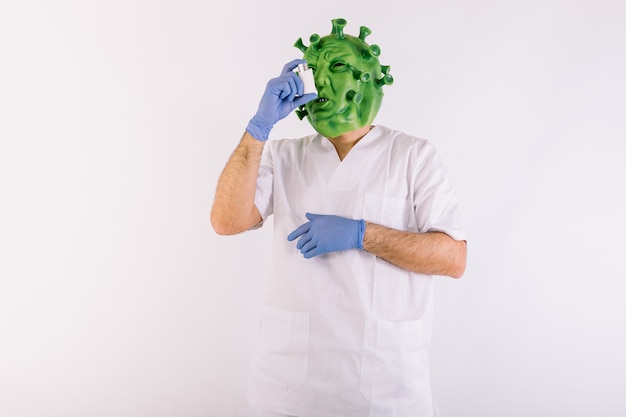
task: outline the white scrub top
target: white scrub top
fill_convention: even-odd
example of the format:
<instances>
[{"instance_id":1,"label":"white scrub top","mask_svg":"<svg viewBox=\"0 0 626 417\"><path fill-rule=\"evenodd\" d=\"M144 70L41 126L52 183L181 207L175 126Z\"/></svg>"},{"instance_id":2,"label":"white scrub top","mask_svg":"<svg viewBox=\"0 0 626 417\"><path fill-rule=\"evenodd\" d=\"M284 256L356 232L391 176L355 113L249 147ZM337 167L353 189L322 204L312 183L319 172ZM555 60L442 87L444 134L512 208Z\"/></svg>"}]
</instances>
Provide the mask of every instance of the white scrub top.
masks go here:
<instances>
[{"instance_id":1,"label":"white scrub top","mask_svg":"<svg viewBox=\"0 0 626 417\"><path fill-rule=\"evenodd\" d=\"M358 249L331 253L305 259L287 235L307 220L304 213L329 214L368 221L400 230L418 232L441 231L458 240L466 239L461 227L458 203L436 150L428 141L380 126L376 126L357 143L342 162L330 141L318 134L299 139L274 140L267 142L258 175L255 203L264 220L274 213L273 262L266 284L261 322L249 377L247 398L252 405L273 412L304 417L428 417L437 415L430 384L429 359L433 305L433 277L407 271Z\"/></svg>"}]
</instances>

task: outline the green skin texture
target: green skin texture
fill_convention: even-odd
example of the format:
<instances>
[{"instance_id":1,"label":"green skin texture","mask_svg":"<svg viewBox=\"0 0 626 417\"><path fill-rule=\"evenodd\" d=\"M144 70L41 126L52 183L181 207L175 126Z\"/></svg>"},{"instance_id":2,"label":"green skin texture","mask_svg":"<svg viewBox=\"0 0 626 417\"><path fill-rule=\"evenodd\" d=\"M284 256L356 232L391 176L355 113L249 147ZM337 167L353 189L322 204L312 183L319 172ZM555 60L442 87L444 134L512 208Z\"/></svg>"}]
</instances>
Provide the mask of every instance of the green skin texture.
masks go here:
<instances>
[{"instance_id":1,"label":"green skin texture","mask_svg":"<svg viewBox=\"0 0 626 417\"><path fill-rule=\"evenodd\" d=\"M320 42L322 46L320 50L314 50L310 47L304 54L304 58L313 70L315 83L318 94L318 98L306 104L307 118L315 130L322 135L329 138L334 138L372 123L382 103L383 94L381 86L377 86L376 82L381 76L381 67L377 58L373 57L365 58L362 53L368 49L368 45L359 38L347 35L341 40L332 35L321 38ZM350 95L357 96L357 92L363 95L361 101L350 99ZM359 75L363 73L370 73L368 81L363 81ZM319 98L327 98L328 102L319 102Z\"/></svg>"}]
</instances>

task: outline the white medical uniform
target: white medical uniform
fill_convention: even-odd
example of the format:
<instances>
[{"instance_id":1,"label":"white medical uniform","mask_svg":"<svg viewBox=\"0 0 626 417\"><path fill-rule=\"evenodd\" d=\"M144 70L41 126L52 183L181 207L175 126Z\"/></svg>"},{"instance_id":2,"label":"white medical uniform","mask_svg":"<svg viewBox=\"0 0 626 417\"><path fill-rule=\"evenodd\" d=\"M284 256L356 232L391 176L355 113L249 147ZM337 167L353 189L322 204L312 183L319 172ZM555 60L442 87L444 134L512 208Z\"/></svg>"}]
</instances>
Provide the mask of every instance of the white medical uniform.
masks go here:
<instances>
[{"instance_id":1,"label":"white medical uniform","mask_svg":"<svg viewBox=\"0 0 626 417\"><path fill-rule=\"evenodd\" d=\"M261 321L249 378L247 398L253 406L278 413L306 417L430 417L438 414L433 400L429 371L429 358L433 305L433 277L414 273L395 266L365 251L356 249L326 254L306 260L287 235L307 220L304 213L329 214L368 221L400 230L418 232L441 231L458 240L466 239L461 227L458 203L436 150L428 141L380 126L376 126L357 143L341 162L331 141L318 134L299 139L276 140L267 142L259 171L255 203L264 219L274 213L273 267L267 280Z\"/></svg>"}]
</instances>

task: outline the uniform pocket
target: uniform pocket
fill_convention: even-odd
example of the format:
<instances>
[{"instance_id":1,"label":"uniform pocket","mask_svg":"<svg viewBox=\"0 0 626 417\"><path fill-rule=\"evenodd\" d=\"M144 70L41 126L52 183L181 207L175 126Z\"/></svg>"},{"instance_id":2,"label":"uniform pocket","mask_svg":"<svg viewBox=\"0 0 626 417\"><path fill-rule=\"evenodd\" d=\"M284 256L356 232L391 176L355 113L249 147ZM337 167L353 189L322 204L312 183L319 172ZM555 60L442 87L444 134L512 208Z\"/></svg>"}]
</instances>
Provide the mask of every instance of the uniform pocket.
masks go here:
<instances>
[{"instance_id":1,"label":"uniform pocket","mask_svg":"<svg viewBox=\"0 0 626 417\"><path fill-rule=\"evenodd\" d=\"M360 388L363 395L369 400L407 399L416 398L426 395L430 395L430 382L427 351L424 344L424 332L422 320L400 321L392 321L368 319L365 326Z\"/></svg>"},{"instance_id":2,"label":"uniform pocket","mask_svg":"<svg viewBox=\"0 0 626 417\"><path fill-rule=\"evenodd\" d=\"M303 384L306 380L308 364L309 313L295 312L264 306L262 312L261 320L254 358L252 364L251 377L266 382L287 387L293 387Z\"/></svg>"},{"instance_id":3,"label":"uniform pocket","mask_svg":"<svg viewBox=\"0 0 626 417\"><path fill-rule=\"evenodd\" d=\"M416 223L411 201L399 198L387 197L379 196L370 194L366 194L364 200L362 216L365 220L388 227L400 230L410 230L414 228Z\"/></svg>"}]
</instances>

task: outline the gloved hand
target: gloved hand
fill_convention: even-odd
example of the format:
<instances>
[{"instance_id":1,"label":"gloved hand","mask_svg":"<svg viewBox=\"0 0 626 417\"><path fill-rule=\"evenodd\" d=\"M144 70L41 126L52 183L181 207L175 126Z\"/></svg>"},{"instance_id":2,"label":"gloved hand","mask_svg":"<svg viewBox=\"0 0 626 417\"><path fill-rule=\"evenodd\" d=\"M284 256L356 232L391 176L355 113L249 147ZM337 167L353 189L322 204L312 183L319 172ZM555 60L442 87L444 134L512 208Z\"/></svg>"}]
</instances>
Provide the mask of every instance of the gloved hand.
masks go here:
<instances>
[{"instance_id":1,"label":"gloved hand","mask_svg":"<svg viewBox=\"0 0 626 417\"><path fill-rule=\"evenodd\" d=\"M306 216L309 222L305 223L294 230L287 238L290 242L301 236L297 244L297 248L301 251L305 258L311 258L318 255L331 252L345 250L354 248L363 249L363 240L365 229L365 220L355 220L333 215L322 215L306 213Z\"/></svg>"},{"instance_id":2,"label":"gloved hand","mask_svg":"<svg viewBox=\"0 0 626 417\"><path fill-rule=\"evenodd\" d=\"M285 65L279 77L271 79L267 84L265 91L259 104L257 112L250 121L246 129L255 139L262 141L266 141L273 126L280 120L284 118L292 111L296 108L314 99L318 95L314 93L303 94L304 88L303 82L296 73L292 71L299 64L307 62L301 59L297 59L292 61Z\"/></svg>"}]
</instances>

